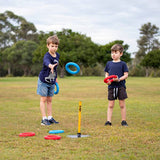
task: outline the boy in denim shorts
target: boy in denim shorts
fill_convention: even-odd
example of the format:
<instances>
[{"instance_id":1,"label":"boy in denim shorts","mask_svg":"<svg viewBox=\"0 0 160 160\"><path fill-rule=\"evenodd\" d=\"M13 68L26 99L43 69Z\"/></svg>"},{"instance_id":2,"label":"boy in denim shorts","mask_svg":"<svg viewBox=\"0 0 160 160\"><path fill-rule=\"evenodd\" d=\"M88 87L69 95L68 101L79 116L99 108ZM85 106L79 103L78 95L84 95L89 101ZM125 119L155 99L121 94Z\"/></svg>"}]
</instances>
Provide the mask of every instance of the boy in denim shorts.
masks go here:
<instances>
[{"instance_id":1,"label":"boy in denim shorts","mask_svg":"<svg viewBox=\"0 0 160 160\"><path fill-rule=\"evenodd\" d=\"M104 124L110 126L112 125L111 121L114 105L116 99L118 98L119 100L119 104L121 111L122 120L121 125L124 126L128 126L127 122L126 121L126 109L125 100L127 97L125 81L126 78L127 80L128 74L128 68L125 62L120 60L120 59L123 54L123 49L122 45L118 44L114 44L111 49L111 53L112 61L108 61L105 68L105 77L107 77L111 75L117 75L117 78L113 78L113 82L108 81L108 101L109 101L108 105L107 118L107 122Z\"/></svg>"},{"instance_id":2,"label":"boy in denim shorts","mask_svg":"<svg viewBox=\"0 0 160 160\"><path fill-rule=\"evenodd\" d=\"M55 82L56 82L57 74L57 68L59 61L59 57L60 57L59 53L57 53L58 46L59 44L59 40L57 36L55 34L54 36L50 36L47 40L47 44L48 52L44 55L43 62L43 67L39 74L37 92L37 94L41 96L40 99L40 108L42 116L41 126L42 125L49 125L54 123L58 123L52 116L52 98L54 94ZM45 103L47 110L48 118L47 118L45 110Z\"/></svg>"}]
</instances>

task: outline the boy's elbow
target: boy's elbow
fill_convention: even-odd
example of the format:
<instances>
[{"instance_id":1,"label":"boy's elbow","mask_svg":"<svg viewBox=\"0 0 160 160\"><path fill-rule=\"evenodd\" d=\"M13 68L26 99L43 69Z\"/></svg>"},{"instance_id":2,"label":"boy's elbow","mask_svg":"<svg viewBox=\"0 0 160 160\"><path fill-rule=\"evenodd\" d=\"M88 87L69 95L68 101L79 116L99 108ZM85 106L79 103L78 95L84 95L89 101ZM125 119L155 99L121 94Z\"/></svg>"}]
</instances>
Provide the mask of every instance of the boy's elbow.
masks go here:
<instances>
[{"instance_id":1,"label":"boy's elbow","mask_svg":"<svg viewBox=\"0 0 160 160\"><path fill-rule=\"evenodd\" d=\"M126 72L125 74L124 72L125 78L126 80L128 77L128 72Z\"/></svg>"}]
</instances>

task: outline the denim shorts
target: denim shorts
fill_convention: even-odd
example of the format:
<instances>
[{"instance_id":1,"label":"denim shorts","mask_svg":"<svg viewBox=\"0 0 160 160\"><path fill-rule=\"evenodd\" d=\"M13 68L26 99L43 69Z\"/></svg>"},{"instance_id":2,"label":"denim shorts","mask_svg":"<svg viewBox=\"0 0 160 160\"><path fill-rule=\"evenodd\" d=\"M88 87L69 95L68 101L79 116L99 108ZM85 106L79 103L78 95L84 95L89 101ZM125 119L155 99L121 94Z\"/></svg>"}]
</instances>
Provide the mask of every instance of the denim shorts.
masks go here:
<instances>
[{"instance_id":1,"label":"denim shorts","mask_svg":"<svg viewBox=\"0 0 160 160\"><path fill-rule=\"evenodd\" d=\"M54 94L54 90L55 84L49 84L41 82L41 81L38 77L38 79L37 94L42 96L45 97L52 97Z\"/></svg>"}]
</instances>

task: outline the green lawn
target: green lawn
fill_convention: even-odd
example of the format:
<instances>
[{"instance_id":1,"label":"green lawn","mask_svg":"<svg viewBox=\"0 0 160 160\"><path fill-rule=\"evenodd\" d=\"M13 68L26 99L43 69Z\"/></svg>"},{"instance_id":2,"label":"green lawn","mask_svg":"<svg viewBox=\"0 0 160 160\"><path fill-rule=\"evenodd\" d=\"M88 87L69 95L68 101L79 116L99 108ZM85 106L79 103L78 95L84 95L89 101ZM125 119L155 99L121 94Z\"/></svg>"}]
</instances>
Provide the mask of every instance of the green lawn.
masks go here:
<instances>
[{"instance_id":1,"label":"green lawn","mask_svg":"<svg viewBox=\"0 0 160 160\"><path fill-rule=\"evenodd\" d=\"M39 105L39 97L36 93L37 81L37 77L29 78L21 77L16 78L0 78L0 152L0 160L53 160L57 159L68 160L121 160L156 160L160 159L160 78L135 78L129 77L127 80L127 85L128 99L126 100L127 112L127 121L130 127L120 127L121 119L120 110L117 100L113 113L112 122L113 126L109 127L103 126L106 120L107 108L107 86L103 82L104 77L74 77L58 78L60 90L59 94L53 97L53 117L61 123L57 125L47 126L40 126L41 116ZM91 137L74 139L68 138L67 135L76 135L78 127L78 107L79 101L82 101L82 114L81 133ZM48 131L56 129L64 130L64 134L58 134L61 136L61 140L45 140L44 136L48 135ZM24 138L17 136L22 132L35 132L37 136Z\"/></svg>"}]
</instances>

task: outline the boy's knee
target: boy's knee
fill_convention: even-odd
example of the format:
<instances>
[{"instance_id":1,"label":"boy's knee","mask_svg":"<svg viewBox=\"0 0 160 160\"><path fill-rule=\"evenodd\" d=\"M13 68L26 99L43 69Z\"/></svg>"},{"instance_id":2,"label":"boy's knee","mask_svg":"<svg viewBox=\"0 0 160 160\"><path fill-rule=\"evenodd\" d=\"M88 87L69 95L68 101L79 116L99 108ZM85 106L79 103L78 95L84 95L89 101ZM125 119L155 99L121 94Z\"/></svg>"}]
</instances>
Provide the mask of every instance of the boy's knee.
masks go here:
<instances>
[{"instance_id":1,"label":"boy's knee","mask_svg":"<svg viewBox=\"0 0 160 160\"><path fill-rule=\"evenodd\" d=\"M46 102L47 98L45 97L41 97L40 102Z\"/></svg>"},{"instance_id":2,"label":"boy's knee","mask_svg":"<svg viewBox=\"0 0 160 160\"><path fill-rule=\"evenodd\" d=\"M51 100L47 100L47 103L52 103L52 101Z\"/></svg>"},{"instance_id":3,"label":"boy's knee","mask_svg":"<svg viewBox=\"0 0 160 160\"><path fill-rule=\"evenodd\" d=\"M124 105L120 105L120 108L123 109L126 107Z\"/></svg>"},{"instance_id":4,"label":"boy's knee","mask_svg":"<svg viewBox=\"0 0 160 160\"><path fill-rule=\"evenodd\" d=\"M109 105L108 108L113 109L114 107L114 105Z\"/></svg>"},{"instance_id":5,"label":"boy's knee","mask_svg":"<svg viewBox=\"0 0 160 160\"><path fill-rule=\"evenodd\" d=\"M47 98L47 103L51 103L52 102L52 98Z\"/></svg>"}]
</instances>

